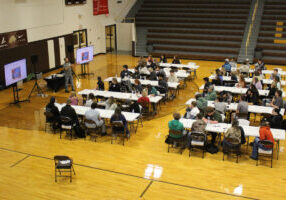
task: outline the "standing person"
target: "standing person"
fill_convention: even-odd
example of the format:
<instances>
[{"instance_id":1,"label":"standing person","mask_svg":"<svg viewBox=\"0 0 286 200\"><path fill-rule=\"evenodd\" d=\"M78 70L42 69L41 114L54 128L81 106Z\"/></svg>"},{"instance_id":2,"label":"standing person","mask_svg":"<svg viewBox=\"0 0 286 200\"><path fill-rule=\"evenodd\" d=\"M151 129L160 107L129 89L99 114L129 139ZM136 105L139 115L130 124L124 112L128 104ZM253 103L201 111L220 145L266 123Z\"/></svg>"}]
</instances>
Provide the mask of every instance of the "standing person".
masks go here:
<instances>
[{"instance_id":1,"label":"standing person","mask_svg":"<svg viewBox=\"0 0 286 200\"><path fill-rule=\"evenodd\" d=\"M72 90L73 91L75 91L74 87L73 78L72 66L68 58L66 57L64 60L65 62L63 66L64 70L65 82L65 92L67 93L69 92L68 88L68 84L71 84Z\"/></svg>"},{"instance_id":2,"label":"standing person","mask_svg":"<svg viewBox=\"0 0 286 200\"><path fill-rule=\"evenodd\" d=\"M95 89L99 90L104 91L105 89L104 83L99 75L97 79L98 80L97 84L97 88Z\"/></svg>"}]
</instances>

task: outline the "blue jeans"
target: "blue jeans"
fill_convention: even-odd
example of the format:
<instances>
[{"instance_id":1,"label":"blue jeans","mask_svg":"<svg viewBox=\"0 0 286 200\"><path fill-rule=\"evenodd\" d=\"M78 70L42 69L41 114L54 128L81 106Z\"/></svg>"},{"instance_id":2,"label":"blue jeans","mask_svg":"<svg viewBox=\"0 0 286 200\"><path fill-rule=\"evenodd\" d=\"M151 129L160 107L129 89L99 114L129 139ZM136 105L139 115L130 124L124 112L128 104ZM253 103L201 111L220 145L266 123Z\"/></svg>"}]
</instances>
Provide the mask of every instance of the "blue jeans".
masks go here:
<instances>
[{"instance_id":1,"label":"blue jeans","mask_svg":"<svg viewBox=\"0 0 286 200\"><path fill-rule=\"evenodd\" d=\"M257 160L258 154L258 148L260 148L264 150L268 150L270 149L266 148L262 145L258 143L260 141L259 137L256 137L253 144L253 148L251 157L256 158Z\"/></svg>"}]
</instances>

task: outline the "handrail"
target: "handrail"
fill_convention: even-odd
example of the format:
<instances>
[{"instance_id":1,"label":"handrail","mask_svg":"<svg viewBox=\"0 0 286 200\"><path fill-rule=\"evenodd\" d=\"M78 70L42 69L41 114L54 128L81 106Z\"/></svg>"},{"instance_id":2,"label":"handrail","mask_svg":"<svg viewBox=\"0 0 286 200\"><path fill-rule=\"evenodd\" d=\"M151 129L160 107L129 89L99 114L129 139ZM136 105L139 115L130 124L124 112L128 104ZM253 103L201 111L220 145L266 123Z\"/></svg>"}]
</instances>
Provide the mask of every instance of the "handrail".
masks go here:
<instances>
[{"instance_id":1,"label":"handrail","mask_svg":"<svg viewBox=\"0 0 286 200\"><path fill-rule=\"evenodd\" d=\"M250 27L248 33L248 35L245 48L245 56L249 55L248 54L248 48L250 37L252 33L253 26L255 21L257 9L259 2L259 0L256 0L256 2L254 10L252 17L252 19Z\"/></svg>"},{"instance_id":2,"label":"handrail","mask_svg":"<svg viewBox=\"0 0 286 200\"><path fill-rule=\"evenodd\" d=\"M124 24L126 21L126 20L130 19L134 21L135 24L135 19L136 21L135 17L127 17L123 19Z\"/></svg>"}]
</instances>

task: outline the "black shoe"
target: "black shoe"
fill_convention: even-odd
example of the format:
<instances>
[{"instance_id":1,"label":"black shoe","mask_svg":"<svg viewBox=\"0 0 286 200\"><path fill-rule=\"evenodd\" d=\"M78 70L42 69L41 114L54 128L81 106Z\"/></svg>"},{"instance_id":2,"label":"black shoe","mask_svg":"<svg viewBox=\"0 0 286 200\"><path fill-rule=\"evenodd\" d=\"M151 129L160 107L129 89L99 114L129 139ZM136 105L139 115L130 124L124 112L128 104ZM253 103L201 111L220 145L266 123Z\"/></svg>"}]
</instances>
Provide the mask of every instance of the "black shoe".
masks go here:
<instances>
[{"instance_id":1,"label":"black shoe","mask_svg":"<svg viewBox=\"0 0 286 200\"><path fill-rule=\"evenodd\" d=\"M254 160L258 160L259 159L251 156L249 157Z\"/></svg>"}]
</instances>

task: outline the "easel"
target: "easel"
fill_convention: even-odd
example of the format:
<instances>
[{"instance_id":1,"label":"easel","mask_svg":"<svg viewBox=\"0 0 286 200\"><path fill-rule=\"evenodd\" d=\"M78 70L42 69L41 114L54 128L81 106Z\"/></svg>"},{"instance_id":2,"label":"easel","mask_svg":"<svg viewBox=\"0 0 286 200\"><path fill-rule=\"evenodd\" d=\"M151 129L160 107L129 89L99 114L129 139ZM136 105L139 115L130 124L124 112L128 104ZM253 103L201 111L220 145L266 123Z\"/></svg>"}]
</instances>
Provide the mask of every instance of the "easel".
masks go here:
<instances>
[{"instance_id":1,"label":"easel","mask_svg":"<svg viewBox=\"0 0 286 200\"><path fill-rule=\"evenodd\" d=\"M21 100L20 101L19 96L18 92L22 89L19 89L17 83L16 83L12 85L13 89L13 92L14 102L10 103L11 104L17 104L23 102L30 101L28 99L26 100Z\"/></svg>"},{"instance_id":2,"label":"easel","mask_svg":"<svg viewBox=\"0 0 286 200\"><path fill-rule=\"evenodd\" d=\"M86 66L90 63L85 63L81 64L81 74L78 75L81 76L85 77L87 75L93 75L94 77L94 73L87 73L86 70Z\"/></svg>"},{"instance_id":3,"label":"easel","mask_svg":"<svg viewBox=\"0 0 286 200\"><path fill-rule=\"evenodd\" d=\"M35 76L35 82L33 87L29 95L27 100L30 101L30 98L35 89L36 89L39 96L43 96L45 95L43 91L40 87L38 83L38 79L42 78L42 73L36 73Z\"/></svg>"}]
</instances>

